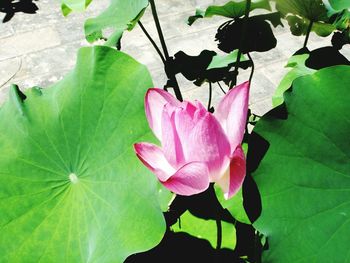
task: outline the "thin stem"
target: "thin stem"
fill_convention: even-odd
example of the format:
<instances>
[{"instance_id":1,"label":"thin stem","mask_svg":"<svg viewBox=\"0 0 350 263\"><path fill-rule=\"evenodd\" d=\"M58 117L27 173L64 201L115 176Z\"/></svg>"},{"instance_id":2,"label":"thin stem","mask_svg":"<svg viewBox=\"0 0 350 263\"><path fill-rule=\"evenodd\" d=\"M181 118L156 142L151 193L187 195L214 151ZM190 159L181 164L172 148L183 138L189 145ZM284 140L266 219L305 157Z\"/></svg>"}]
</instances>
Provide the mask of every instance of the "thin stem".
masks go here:
<instances>
[{"instance_id":1,"label":"thin stem","mask_svg":"<svg viewBox=\"0 0 350 263\"><path fill-rule=\"evenodd\" d=\"M164 57L159 48L155 42L145 28L141 22L142 21L138 21L138 23L143 32L149 40L153 46L160 57L164 65L166 64L166 61Z\"/></svg>"},{"instance_id":2,"label":"thin stem","mask_svg":"<svg viewBox=\"0 0 350 263\"><path fill-rule=\"evenodd\" d=\"M310 21L309 25L308 26L306 35L304 43L303 48L306 48L307 44L311 31L313 25L313 21Z\"/></svg>"},{"instance_id":3,"label":"thin stem","mask_svg":"<svg viewBox=\"0 0 350 263\"><path fill-rule=\"evenodd\" d=\"M164 37L159 20L156 9L155 2L154 0L149 0L150 6L151 4L152 13L157 30L159 38L165 57L166 63L170 62L170 57L167 48ZM175 74L171 73L168 72L167 67L168 66L165 66L165 70L168 78L173 85L174 92L178 100L183 101L182 95L177 82Z\"/></svg>"},{"instance_id":4,"label":"thin stem","mask_svg":"<svg viewBox=\"0 0 350 263\"><path fill-rule=\"evenodd\" d=\"M221 249L222 235L222 226L221 221L220 219L216 219L217 233L217 244L216 249L219 249L217 250Z\"/></svg>"},{"instance_id":5,"label":"thin stem","mask_svg":"<svg viewBox=\"0 0 350 263\"><path fill-rule=\"evenodd\" d=\"M251 4L251 0L246 0L245 17L244 15L243 22L242 33L240 41L240 43L238 51L236 63L234 71L234 78L230 85L229 89L231 89L236 85L237 81L238 71L243 47L244 43L247 24L247 21L249 17L250 8Z\"/></svg>"},{"instance_id":6,"label":"thin stem","mask_svg":"<svg viewBox=\"0 0 350 263\"><path fill-rule=\"evenodd\" d=\"M217 83L219 87L224 94L226 94L225 90L223 89L219 81Z\"/></svg>"},{"instance_id":7,"label":"thin stem","mask_svg":"<svg viewBox=\"0 0 350 263\"><path fill-rule=\"evenodd\" d=\"M208 105L208 109L207 107L208 111L210 111L212 98L212 84L213 83L209 82L209 94Z\"/></svg>"},{"instance_id":8,"label":"thin stem","mask_svg":"<svg viewBox=\"0 0 350 263\"><path fill-rule=\"evenodd\" d=\"M251 83L254 73L255 66L252 58L249 52L247 52L247 55L250 60L252 64L250 77L249 78L249 82Z\"/></svg>"}]
</instances>

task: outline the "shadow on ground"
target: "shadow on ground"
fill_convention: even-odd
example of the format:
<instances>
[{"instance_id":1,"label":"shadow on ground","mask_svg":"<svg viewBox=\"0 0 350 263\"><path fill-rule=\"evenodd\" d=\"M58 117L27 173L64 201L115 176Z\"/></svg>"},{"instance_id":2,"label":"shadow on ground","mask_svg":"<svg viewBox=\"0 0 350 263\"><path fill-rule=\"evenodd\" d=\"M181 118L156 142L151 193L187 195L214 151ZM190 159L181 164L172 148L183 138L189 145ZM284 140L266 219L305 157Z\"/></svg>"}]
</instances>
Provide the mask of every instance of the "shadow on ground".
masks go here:
<instances>
[{"instance_id":1,"label":"shadow on ground","mask_svg":"<svg viewBox=\"0 0 350 263\"><path fill-rule=\"evenodd\" d=\"M29 14L34 14L39 9L37 5L31 0L1 0L0 3L0 12L6 14L4 18L3 19L2 23L5 23L11 20L17 12L21 12ZM38 1L36 0L34 0L34 1Z\"/></svg>"}]
</instances>

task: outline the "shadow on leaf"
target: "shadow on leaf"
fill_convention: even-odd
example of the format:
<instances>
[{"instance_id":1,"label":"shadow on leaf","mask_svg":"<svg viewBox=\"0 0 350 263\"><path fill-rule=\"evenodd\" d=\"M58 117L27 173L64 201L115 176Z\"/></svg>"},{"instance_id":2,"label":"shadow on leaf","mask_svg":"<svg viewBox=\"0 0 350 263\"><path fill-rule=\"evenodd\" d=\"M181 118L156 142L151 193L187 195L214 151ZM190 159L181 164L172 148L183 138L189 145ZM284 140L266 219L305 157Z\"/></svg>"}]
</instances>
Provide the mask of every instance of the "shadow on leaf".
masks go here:
<instances>
[{"instance_id":1,"label":"shadow on leaf","mask_svg":"<svg viewBox=\"0 0 350 263\"><path fill-rule=\"evenodd\" d=\"M328 67L339 65L350 65L350 61L339 52L338 48L340 44L340 42L336 47L334 46L328 46L316 49L311 51L306 48L303 48L295 52L295 55L304 54L309 54L309 58L305 61L305 65L310 68L317 70Z\"/></svg>"},{"instance_id":2,"label":"shadow on leaf","mask_svg":"<svg viewBox=\"0 0 350 263\"><path fill-rule=\"evenodd\" d=\"M205 240L196 238L184 233L175 233L168 231L161 242L158 246L146 252L136 254L131 256L125 261L126 263L141 262L216 262L224 263L226 262L235 263L244 263L245 261L236 256L236 255L232 250L224 249L217 250L212 248L209 242Z\"/></svg>"}]
</instances>

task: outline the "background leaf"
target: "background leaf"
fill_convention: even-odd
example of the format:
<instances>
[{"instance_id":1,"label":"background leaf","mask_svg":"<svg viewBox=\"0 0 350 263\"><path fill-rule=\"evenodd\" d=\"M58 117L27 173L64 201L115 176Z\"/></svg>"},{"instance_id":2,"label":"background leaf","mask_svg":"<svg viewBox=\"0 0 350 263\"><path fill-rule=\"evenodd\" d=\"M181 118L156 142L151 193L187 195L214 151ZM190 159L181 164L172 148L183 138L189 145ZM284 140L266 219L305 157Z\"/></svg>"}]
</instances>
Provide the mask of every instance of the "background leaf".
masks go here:
<instances>
[{"instance_id":1,"label":"background leaf","mask_svg":"<svg viewBox=\"0 0 350 263\"><path fill-rule=\"evenodd\" d=\"M46 89L33 88L22 94L16 88L12 89L10 99L0 109L0 201L0 262L122 262L130 254L152 248L160 242L165 231L165 222L158 204L157 189L157 181L137 159L133 150L133 143L149 139L151 135L144 114L143 102L146 89L153 86L150 75L146 68L127 55L107 47L81 48L75 69L56 85Z\"/></svg>"},{"instance_id":2,"label":"background leaf","mask_svg":"<svg viewBox=\"0 0 350 263\"><path fill-rule=\"evenodd\" d=\"M213 69L224 68L236 63L237 58L238 50L235 50L226 55L217 55L213 56L212 60L209 65L208 64L207 70ZM248 61L248 60L242 53L241 56L240 60L241 62Z\"/></svg>"},{"instance_id":3,"label":"background leaf","mask_svg":"<svg viewBox=\"0 0 350 263\"><path fill-rule=\"evenodd\" d=\"M214 16L214 15L227 17L230 18L238 18L244 15L245 13L246 4L246 0L242 0L244 1L230 1L228 2L224 5L220 6L216 6L214 5L210 6L204 11L197 9L195 15L188 18L188 24L191 25L198 19L201 18L208 18ZM251 6L250 11L254 10L255 9L260 9L271 10L271 8L268 0L254 0L251 2Z\"/></svg>"},{"instance_id":4,"label":"background leaf","mask_svg":"<svg viewBox=\"0 0 350 263\"><path fill-rule=\"evenodd\" d=\"M97 17L88 19L85 23L85 34L88 41L92 42L97 40L103 36L103 30L108 28L112 28L114 32L111 37L114 40L113 43L109 42L108 43L109 46L116 45L125 30L131 30L143 14L144 10L148 4L148 0L111 0L109 7Z\"/></svg>"},{"instance_id":5,"label":"background leaf","mask_svg":"<svg viewBox=\"0 0 350 263\"><path fill-rule=\"evenodd\" d=\"M342 11L341 10L350 8L350 1L348 0L328 0L330 5L331 5L332 8L338 11Z\"/></svg>"},{"instance_id":6,"label":"background leaf","mask_svg":"<svg viewBox=\"0 0 350 263\"><path fill-rule=\"evenodd\" d=\"M350 142L349 138L350 130L350 105L348 101L348 96L350 84L350 66L336 66L320 70L313 75L301 77L294 82L292 91L285 94L285 100L289 118L285 120L275 119L271 114L267 114L259 122L253 130L269 142L269 147L259 166L253 175L261 194L262 202L262 213L260 217L254 224L257 229L267 236L269 248L264 255L264 262L281 262L285 263L306 262L349 262L350 208ZM254 149L254 145L249 145L249 149Z\"/></svg>"},{"instance_id":7,"label":"background leaf","mask_svg":"<svg viewBox=\"0 0 350 263\"><path fill-rule=\"evenodd\" d=\"M88 5L93 1L91 0L62 0L61 7L63 15L66 16L71 12L74 11L80 12L85 10Z\"/></svg>"},{"instance_id":8,"label":"background leaf","mask_svg":"<svg viewBox=\"0 0 350 263\"><path fill-rule=\"evenodd\" d=\"M291 30L292 34L299 36L300 35L305 35L307 31L308 27L311 21L313 24L311 30L320 36L328 36L335 28L329 21L327 14L327 10L325 6L321 0L291 0L287 1L283 0L276 0L276 7L287 20Z\"/></svg>"}]
</instances>

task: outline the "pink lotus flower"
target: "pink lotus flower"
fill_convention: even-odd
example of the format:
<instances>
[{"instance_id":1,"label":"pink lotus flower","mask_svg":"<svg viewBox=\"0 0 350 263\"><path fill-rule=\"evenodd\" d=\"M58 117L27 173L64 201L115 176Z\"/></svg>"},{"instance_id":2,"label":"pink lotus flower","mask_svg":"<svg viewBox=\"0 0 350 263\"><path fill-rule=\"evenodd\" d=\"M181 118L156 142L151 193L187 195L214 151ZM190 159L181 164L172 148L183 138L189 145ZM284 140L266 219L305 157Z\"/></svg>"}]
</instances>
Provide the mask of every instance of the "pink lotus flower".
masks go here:
<instances>
[{"instance_id":1,"label":"pink lotus flower","mask_svg":"<svg viewBox=\"0 0 350 263\"><path fill-rule=\"evenodd\" d=\"M230 90L220 102L214 114L208 112L198 100L193 103L186 101L180 102L169 93L161 89L153 88L148 90L145 100L146 115L150 126L156 136L160 140L162 147L149 143L138 143L134 145L137 156L158 178L163 185L176 194L185 195L191 195L199 193L207 189L210 182L216 182L222 189L226 199L231 197L240 189L246 173L246 165L245 156L241 146L246 124L249 92L249 82L246 82Z\"/></svg>"}]
</instances>

